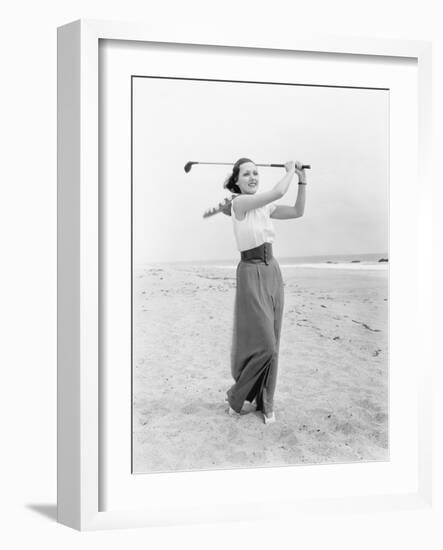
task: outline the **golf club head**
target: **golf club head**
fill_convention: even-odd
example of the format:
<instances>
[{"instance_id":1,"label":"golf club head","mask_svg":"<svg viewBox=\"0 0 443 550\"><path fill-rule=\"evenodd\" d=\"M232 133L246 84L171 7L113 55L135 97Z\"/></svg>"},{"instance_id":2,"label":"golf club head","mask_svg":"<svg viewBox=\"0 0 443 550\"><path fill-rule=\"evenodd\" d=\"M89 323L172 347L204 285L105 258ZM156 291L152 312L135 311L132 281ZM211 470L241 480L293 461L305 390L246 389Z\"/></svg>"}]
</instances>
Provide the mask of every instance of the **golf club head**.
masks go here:
<instances>
[{"instance_id":1,"label":"golf club head","mask_svg":"<svg viewBox=\"0 0 443 550\"><path fill-rule=\"evenodd\" d=\"M184 167L184 171L187 173L189 173L191 169L193 164L197 164L196 163L195 161L190 161L186 163Z\"/></svg>"}]
</instances>

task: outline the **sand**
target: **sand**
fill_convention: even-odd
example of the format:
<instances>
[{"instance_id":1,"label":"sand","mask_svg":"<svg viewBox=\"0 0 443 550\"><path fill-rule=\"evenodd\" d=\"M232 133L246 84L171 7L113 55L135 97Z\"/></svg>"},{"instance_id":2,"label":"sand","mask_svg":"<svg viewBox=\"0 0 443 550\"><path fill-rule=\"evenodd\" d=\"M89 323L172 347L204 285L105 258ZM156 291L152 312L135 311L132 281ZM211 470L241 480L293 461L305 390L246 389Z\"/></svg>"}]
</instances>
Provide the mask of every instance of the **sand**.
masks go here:
<instances>
[{"instance_id":1,"label":"sand","mask_svg":"<svg viewBox=\"0 0 443 550\"><path fill-rule=\"evenodd\" d=\"M281 267L285 284L285 307L280 350L279 370L275 401L276 423L265 425L261 413L254 412L238 417L228 416L225 395L232 383L229 364L235 287L235 270L216 267L186 266L145 266L134 271L133 440L133 473L189 470L388 460L388 268L376 270L352 269L332 269Z\"/></svg>"}]
</instances>

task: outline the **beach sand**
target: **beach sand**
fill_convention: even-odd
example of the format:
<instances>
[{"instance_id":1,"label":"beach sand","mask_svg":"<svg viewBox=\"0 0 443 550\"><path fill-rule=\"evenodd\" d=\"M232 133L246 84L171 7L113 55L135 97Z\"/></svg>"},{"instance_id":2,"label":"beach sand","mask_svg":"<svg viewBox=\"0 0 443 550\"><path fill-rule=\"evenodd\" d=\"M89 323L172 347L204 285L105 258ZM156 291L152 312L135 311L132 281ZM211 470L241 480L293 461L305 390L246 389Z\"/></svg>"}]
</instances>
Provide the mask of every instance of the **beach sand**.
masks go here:
<instances>
[{"instance_id":1,"label":"beach sand","mask_svg":"<svg viewBox=\"0 0 443 550\"><path fill-rule=\"evenodd\" d=\"M275 400L276 423L265 425L261 413L253 412L236 418L227 415L226 391L233 383L230 373L230 356L235 286L235 269L206 266L145 266L134 271L133 428L133 472L138 473L208 469L388 460L388 268L373 271L362 269L334 269L281 267L285 284L285 308L280 349L279 370Z\"/></svg>"}]
</instances>

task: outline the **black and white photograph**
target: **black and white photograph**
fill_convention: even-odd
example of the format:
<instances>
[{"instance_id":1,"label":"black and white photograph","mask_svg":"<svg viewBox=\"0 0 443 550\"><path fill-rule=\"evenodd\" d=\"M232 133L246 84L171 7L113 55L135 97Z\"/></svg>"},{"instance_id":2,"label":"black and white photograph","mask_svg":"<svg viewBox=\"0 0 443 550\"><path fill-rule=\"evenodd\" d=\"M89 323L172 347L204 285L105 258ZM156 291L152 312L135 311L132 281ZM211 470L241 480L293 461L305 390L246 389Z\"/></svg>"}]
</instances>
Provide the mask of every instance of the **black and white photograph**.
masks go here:
<instances>
[{"instance_id":1,"label":"black and white photograph","mask_svg":"<svg viewBox=\"0 0 443 550\"><path fill-rule=\"evenodd\" d=\"M389 461L389 89L281 83L187 79L140 75L132 77L132 473L137 474L183 471Z\"/></svg>"}]
</instances>

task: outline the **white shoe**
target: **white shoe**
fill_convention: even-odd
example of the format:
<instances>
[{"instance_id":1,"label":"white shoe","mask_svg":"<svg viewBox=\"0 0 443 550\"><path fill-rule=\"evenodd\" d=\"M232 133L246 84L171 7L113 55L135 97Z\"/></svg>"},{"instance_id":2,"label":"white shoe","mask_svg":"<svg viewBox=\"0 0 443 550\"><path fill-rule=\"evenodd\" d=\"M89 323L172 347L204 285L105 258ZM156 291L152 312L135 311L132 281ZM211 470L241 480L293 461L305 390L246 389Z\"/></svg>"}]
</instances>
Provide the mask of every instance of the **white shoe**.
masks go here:
<instances>
[{"instance_id":1,"label":"white shoe","mask_svg":"<svg viewBox=\"0 0 443 550\"><path fill-rule=\"evenodd\" d=\"M239 417L240 415L240 413L238 413L233 409L229 406L228 411L229 416L235 417Z\"/></svg>"},{"instance_id":2,"label":"white shoe","mask_svg":"<svg viewBox=\"0 0 443 550\"><path fill-rule=\"evenodd\" d=\"M273 423L277 420L276 419L274 411L271 415L272 416L266 416L266 414L262 415L264 416L264 423L267 424Z\"/></svg>"},{"instance_id":3,"label":"white shoe","mask_svg":"<svg viewBox=\"0 0 443 550\"><path fill-rule=\"evenodd\" d=\"M241 412L242 414L246 414L252 412L256 410L256 405L255 403L251 403L247 401L245 401L242 407Z\"/></svg>"}]
</instances>

